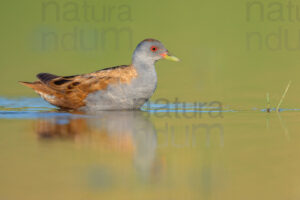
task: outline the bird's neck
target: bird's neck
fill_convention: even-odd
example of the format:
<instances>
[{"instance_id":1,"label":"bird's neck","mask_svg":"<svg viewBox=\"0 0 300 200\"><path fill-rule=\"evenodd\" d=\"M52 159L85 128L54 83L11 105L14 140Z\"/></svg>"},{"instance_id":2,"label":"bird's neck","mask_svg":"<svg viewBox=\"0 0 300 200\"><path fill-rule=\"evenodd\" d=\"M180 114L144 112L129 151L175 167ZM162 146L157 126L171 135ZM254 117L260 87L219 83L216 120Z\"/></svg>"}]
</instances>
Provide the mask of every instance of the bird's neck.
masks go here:
<instances>
[{"instance_id":1,"label":"bird's neck","mask_svg":"<svg viewBox=\"0 0 300 200\"><path fill-rule=\"evenodd\" d=\"M143 54L138 54L135 52L132 59L132 64L140 74L152 72L155 72L155 61L154 61L150 58L146 56L141 55Z\"/></svg>"},{"instance_id":2,"label":"bird's neck","mask_svg":"<svg viewBox=\"0 0 300 200\"><path fill-rule=\"evenodd\" d=\"M151 60L145 56L139 55L138 57L136 53L133 55L132 64L135 69L136 69L137 73L137 77L135 83L135 91L138 91L138 95L140 99L149 99L153 94L156 88L157 84L157 76L155 68L155 61Z\"/></svg>"},{"instance_id":3,"label":"bird's neck","mask_svg":"<svg viewBox=\"0 0 300 200\"><path fill-rule=\"evenodd\" d=\"M133 54L132 59L132 64L135 65L152 65L150 66L154 65L155 61L149 56L142 52L138 49L136 49Z\"/></svg>"}]
</instances>

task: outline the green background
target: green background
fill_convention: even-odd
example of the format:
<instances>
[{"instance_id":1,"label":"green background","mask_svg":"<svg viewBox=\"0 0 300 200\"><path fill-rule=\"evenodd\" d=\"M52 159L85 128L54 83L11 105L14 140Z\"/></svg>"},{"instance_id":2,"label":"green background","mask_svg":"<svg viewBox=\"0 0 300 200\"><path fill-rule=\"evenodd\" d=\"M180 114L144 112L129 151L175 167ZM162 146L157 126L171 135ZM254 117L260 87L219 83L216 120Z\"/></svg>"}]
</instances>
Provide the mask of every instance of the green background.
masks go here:
<instances>
[{"instance_id":1,"label":"green background","mask_svg":"<svg viewBox=\"0 0 300 200\"><path fill-rule=\"evenodd\" d=\"M300 4L296 1L292 1L295 9L289 10L287 1L257 1L255 5L248 1L149 1L86 1L90 6L86 15L83 1L6 1L1 3L0 19L2 28L0 34L0 95L5 96L34 96L33 92L17 83L17 81L34 81L36 73L47 72L59 75L67 75L87 73L111 66L130 63L133 50L140 41L146 38L154 38L162 41L171 52L183 60L178 63L163 61L158 62L156 66L159 80L157 90L153 98L167 98L171 101L176 98L191 102L197 101L206 102L217 100L234 107L264 107L266 103L266 93L270 92L272 104L276 105L289 80L293 81L285 103L285 107L294 108L299 106L300 85L298 81L300 44L299 29L300 20L296 18L296 6ZM97 30L101 36L102 31L107 31L98 42L98 49L88 50L79 47L68 50L75 43L66 34L74 32L75 27L78 35L81 30L87 45L94 45L93 31ZM54 48L54 39L49 36L43 49L42 36L48 33L56 33L58 48ZM251 47L247 47L247 35L252 33L260 34L249 39ZM99 21L91 20L91 9L95 9L95 16ZM283 45L276 50L270 49L277 46L279 39ZM294 50L286 49L286 44L292 47L299 47ZM274 33L278 36L267 36ZM120 47L115 48L116 42ZM79 46L78 38L76 45Z\"/></svg>"}]
</instances>

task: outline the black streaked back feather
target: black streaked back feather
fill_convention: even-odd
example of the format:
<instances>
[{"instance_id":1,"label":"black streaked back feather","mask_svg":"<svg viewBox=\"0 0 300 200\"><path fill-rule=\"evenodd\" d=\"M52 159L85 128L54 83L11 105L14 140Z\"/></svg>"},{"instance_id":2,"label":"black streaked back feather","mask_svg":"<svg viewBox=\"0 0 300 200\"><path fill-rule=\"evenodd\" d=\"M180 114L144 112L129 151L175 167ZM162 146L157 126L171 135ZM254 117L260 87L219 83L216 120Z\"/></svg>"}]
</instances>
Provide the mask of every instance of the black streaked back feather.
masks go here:
<instances>
[{"instance_id":1,"label":"black streaked back feather","mask_svg":"<svg viewBox=\"0 0 300 200\"><path fill-rule=\"evenodd\" d=\"M54 84L57 85L61 85L71 81L72 80L64 79L61 79L54 81Z\"/></svg>"},{"instance_id":2,"label":"black streaked back feather","mask_svg":"<svg viewBox=\"0 0 300 200\"><path fill-rule=\"evenodd\" d=\"M37 73L37 78L41 80L42 82L46 84L50 81L54 79L59 77L59 76L47 73L39 73L38 75Z\"/></svg>"},{"instance_id":3,"label":"black streaked back feather","mask_svg":"<svg viewBox=\"0 0 300 200\"><path fill-rule=\"evenodd\" d=\"M123 68L129 67L129 65L119 65L121 66L117 66L106 68L99 70L95 71L97 72L109 70L112 70L120 68L122 69Z\"/></svg>"}]
</instances>

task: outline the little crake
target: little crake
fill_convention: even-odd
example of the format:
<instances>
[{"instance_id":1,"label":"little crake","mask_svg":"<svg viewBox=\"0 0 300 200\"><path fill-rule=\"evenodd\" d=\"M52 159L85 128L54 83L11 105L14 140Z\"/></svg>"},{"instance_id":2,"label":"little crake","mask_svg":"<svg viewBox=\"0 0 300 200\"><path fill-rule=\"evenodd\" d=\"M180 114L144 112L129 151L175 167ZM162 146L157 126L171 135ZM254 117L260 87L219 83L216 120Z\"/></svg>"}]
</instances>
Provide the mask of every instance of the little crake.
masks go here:
<instances>
[{"instance_id":1,"label":"little crake","mask_svg":"<svg viewBox=\"0 0 300 200\"><path fill-rule=\"evenodd\" d=\"M33 89L43 98L51 104L64 109L77 109L90 111L99 110L128 110L139 109L153 94L156 88L157 81L157 77L154 64L157 60L164 59L175 61L179 61L179 59L170 55L168 51L160 41L153 39L146 39L138 44L132 56L132 63L129 65L124 65L103 69L92 73L72 76L59 76L47 73L41 73L37 75L38 81L32 82L20 82L20 83Z\"/></svg>"}]
</instances>

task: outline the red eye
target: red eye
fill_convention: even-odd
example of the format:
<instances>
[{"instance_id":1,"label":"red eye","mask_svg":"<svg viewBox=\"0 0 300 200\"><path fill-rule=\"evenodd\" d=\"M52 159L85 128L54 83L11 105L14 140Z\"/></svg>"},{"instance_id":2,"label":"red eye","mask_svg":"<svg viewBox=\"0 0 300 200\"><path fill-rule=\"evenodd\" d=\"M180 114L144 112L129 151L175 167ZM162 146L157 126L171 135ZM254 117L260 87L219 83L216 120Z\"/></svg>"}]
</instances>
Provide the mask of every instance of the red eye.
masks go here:
<instances>
[{"instance_id":1,"label":"red eye","mask_svg":"<svg viewBox=\"0 0 300 200\"><path fill-rule=\"evenodd\" d=\"M155 46L153 46L150 48L152 52L156 52L158 48Z\"/></svg>"}]
</instances>

